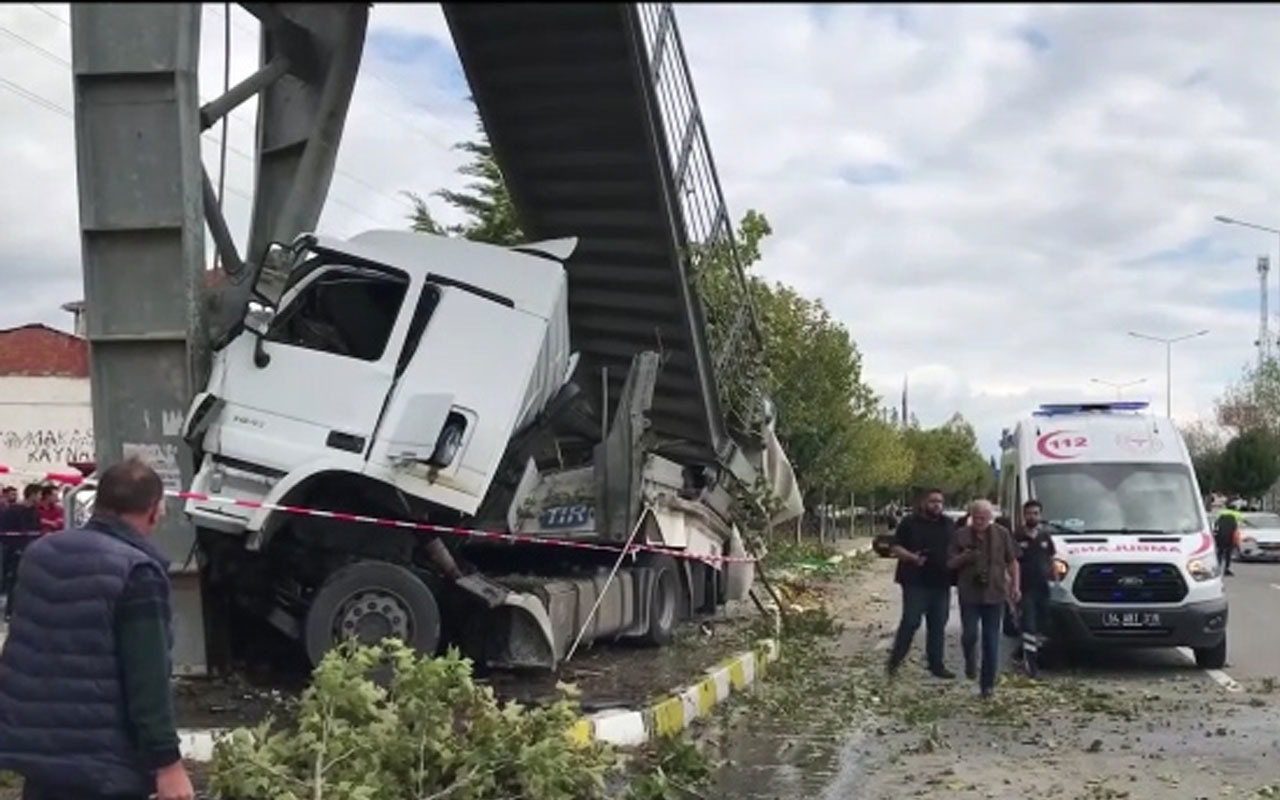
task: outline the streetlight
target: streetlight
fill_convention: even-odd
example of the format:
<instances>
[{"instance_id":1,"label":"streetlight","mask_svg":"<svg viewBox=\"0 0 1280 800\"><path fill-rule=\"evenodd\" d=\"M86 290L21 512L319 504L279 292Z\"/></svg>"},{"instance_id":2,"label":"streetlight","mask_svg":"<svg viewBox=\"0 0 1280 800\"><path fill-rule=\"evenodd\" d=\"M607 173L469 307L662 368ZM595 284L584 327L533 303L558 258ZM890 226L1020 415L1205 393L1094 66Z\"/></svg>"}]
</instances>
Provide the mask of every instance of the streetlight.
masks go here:
<instances>
[{"instance_id":1,"label":"streetlight","mask_svg":"<svg viewBox=\"0 0 1280 800\"><path fill-rule=\"evenodd\" d=\"M1117 383L1094 377L1090 379L1092 382L1112 387L1116 392L1116 400L1121 399L1123 389L1145 383L1148 379L1144 378L1122 383Z\"/></svg>"},{"instance_id":2,"label":"streetlight","mask_svg":"<svg viewBox=\"0 0 1280 800\"><path fill-rule=\"evenodd\" d=\"M1135 337L1165 344L1166 348L1166 415L1172 420L1171 407L1171 352L1173 344L1210 333L1207 328L1196 332L1173 338L1163 338L1130 331L1129 335Z\"/></svg>"}]
</instances>

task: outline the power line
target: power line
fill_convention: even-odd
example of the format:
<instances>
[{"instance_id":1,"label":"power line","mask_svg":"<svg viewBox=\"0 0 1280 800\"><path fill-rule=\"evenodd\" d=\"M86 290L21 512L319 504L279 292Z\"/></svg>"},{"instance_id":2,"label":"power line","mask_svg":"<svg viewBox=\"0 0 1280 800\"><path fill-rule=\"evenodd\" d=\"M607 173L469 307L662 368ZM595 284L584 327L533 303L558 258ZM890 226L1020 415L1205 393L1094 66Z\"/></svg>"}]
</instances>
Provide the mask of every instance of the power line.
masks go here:
<instances>
[{"instance_id":1,"label":"power line","mask_svg":"<svg viewBox=\"0 0 1280 800\"><path fill-rule=\"evenodd\" d=\"M74 119L73 113L41 95L30 91L0 76L0 88L6 89L12 93L44 108L59 114L69 119Z\"/></svg>"},{"instance_id":2,"label":"power line","mask_svg":"<svg viewBox=\"0 0 1280 800\"><path fill-rule=\"evenodd\" d=\"M70 27L70 23L62 18L58 15L44 8L37 3L31 2L29 5L47 16L61 23L65 26Z\"/></svg>"},{"instance_id":3,"label":"power line","mask_svg":"<svg viewBox=\"0 0 1280 800\"><path fill-rule=\"evenodd\" d=\"M36 43L18 34L4 26L0 26L0 32L12 39L13 39L40 53L59 64L69 67L71 66L71 62Z\"/></svg>"},{"instance_id":4,"label":"power line","mask_svg":"<svg viewBox=\"0 0 1280 800\"><path fill-rule=\"evenodd\" d=\"M74 116L71 111L44 97L0 77L0 86L29 101L74 121ZM376 186L344 169L335 167L335 173L370 191L411 211L414 207L407 200ZM63 66L70 67L72 62L1 25L0 32L36 51ZM369 103L372 107L437 146L443 146L438 138L428 133L404 118L389 111L379 104ZM329 199L378 225L387 224L331 192ZM255 35L259 33L216 6L209 6L207 10L223 15L226 22ZM254 164L254 157L227 142L226 127L224 123L223 136L217 140L224 153L228 149ZM70 28L69 21L35 3L28 3L32 8ZM412 105L412 101L389 82L374 74L367 73L369 77L384 85ZM229 67L230 54L229 41L224 40L224 73ZM227 115L256 130L256 125L233 112ZM240 190L228 190L247 200L252 199ZM225 155L223 155L223 167L220 171L220 184L225 164Z\"/></svg>"}]
</instances>

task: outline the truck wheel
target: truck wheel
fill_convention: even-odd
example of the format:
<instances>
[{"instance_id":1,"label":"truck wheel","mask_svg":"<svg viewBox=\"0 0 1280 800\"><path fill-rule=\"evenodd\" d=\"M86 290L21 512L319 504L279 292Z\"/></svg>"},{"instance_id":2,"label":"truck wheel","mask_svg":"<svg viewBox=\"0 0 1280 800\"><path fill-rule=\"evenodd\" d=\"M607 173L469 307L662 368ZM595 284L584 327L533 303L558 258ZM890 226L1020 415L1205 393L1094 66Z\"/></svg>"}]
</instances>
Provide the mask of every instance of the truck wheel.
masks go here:
<instances>
[{"instance_id":1,"label":"truck wheel","mask_svg":"<svg viewBox=\"0 0 1280 800\"><path fill-rule=\"evenodd\" d=\"M305 619L305 645L310 662L315 666L332 647L353 636L360 644L371 645L390 637L399 638L420 653L431 656L436 650L441 638L441 614L431 590L409 570L391 563L375 561L361 561L338 569L327 578L312 600Z\"/></svg>"},{"instance_id":2,"label":"truck wheel","mask_svg":"<svg viewBox=\"0 0 1280 800\"><path fill-rule=\"evenodd\" d=\"M1227 642L1225 637L1217 646L1206 648L1198 648L1194 649L1195 662L1200 669L1221 669L1226 666L1227 654Z\"/></svg>"},{"instance_id":3,"label":"truck wheel","mask_svg":"<svg viewBox=\"0 0 1280 800\"><path fill-rule=\"evenodd\" d=\"M666 645L672 640L678 619L680 582L674 561L669 557L660 557L653 560L649 565L654 574L649 601L649 624L647 630L641 639L644 643L654 646Z\"/></svg>"}]
</instances>

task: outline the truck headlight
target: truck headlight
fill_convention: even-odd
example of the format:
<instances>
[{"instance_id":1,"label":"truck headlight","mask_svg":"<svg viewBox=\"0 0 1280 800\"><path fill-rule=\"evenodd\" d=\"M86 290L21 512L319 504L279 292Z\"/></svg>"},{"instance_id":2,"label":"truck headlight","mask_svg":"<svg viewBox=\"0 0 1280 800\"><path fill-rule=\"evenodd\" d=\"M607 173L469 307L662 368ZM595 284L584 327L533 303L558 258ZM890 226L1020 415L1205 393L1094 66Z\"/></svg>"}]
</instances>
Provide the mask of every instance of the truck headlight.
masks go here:
<instances>
[{"instance_id":1,"label":"truck headlight","mask_svg":"<svg viewBox=\"0 0 1280 800\"><path fill-rule=\"evenodd\" d=\"M1201 582L1209 580L1215 576L1215 571L1208 568L1201 559L1191 559L1186 566L1187 572L1191 575L1194 580Z\"/></svg>"},{"instance_id":2,"label":"truck headlight","mask_svg":"<svg viewBox=\"0 0 1280 800\"><path fill-rule=\"evenodd\" d=\"M1055 580L1060 581L1064 579L1068 573L1070 568L1066 562L1058 557L1053 560L1053 573Z\"/></svg>"}]
</instances>

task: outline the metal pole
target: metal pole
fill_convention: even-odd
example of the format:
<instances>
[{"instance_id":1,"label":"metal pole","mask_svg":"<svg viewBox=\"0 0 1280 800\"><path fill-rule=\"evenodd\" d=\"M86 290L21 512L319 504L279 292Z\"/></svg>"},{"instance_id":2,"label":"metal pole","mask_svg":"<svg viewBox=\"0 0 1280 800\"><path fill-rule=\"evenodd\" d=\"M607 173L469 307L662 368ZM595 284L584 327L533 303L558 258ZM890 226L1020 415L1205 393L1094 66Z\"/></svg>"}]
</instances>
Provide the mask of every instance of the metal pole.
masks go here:
<instances>
[{"instance_id":1,"label":"metal pole","mask_svg":"<svg viewBox=\"0 0 1280 800\"><path fill-rule=\"evenodd\" d=\"M1171 405L1171 363L1172 341L1166 343L1166 416L1172 420Z\"/></svg>"}]
</instances>

